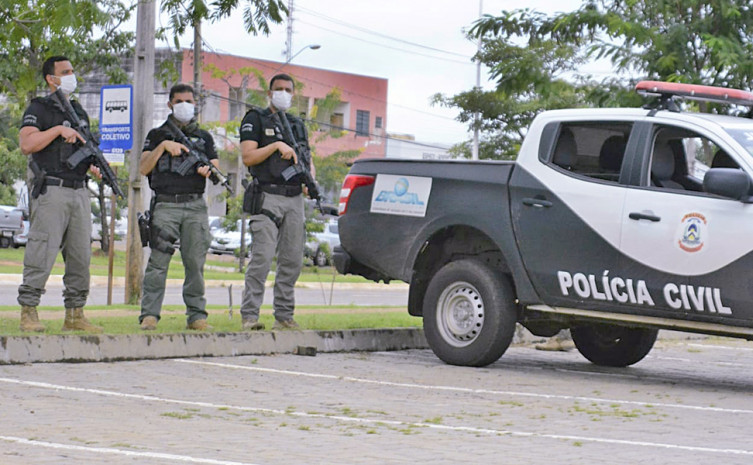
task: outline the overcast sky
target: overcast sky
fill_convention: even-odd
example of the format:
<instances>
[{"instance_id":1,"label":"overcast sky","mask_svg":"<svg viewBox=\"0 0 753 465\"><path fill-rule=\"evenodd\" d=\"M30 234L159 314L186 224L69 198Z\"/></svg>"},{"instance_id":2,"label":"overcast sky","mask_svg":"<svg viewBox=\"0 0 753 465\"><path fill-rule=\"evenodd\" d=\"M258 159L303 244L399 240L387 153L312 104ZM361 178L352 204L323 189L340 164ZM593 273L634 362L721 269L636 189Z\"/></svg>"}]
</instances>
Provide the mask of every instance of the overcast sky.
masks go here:
<instances>
[{"instance_id":1,"label":"overcast sky","mask_svg":"<svg viewBox=\"0 0 753 465\"><path fill-rule=\"evenodd\" d=\"M476 45L466 39L463 33L479 15L479 0L295 0L294 11L293 54L310 44L321 44L321 49L303 51L293 59L293 63L303 65L388 79L388 110L386 122L388 132L413 134L418 141L454 144L470 137L465 126L454 119L458 112L429 105L431 96L436 93L451 95L472 88L476 81L476 65L469 60L476 50ZM286 38L286 24L275 25L270 36L253 36L243 32L241 11L217 24L206 23L201 27L206 49L237 55L285 62L283 51ZM580 0L533 0L525 3L525 7L548 13L575 10L580 4ZM505 9L513 9L521 6L520 2L508 0L483 0L483 13L496 15ZM190 47L193 39L191 34L181 40L181 47ZM490 84L482 71L482 86L489 88Z\"/></svg>"}]
</instances>

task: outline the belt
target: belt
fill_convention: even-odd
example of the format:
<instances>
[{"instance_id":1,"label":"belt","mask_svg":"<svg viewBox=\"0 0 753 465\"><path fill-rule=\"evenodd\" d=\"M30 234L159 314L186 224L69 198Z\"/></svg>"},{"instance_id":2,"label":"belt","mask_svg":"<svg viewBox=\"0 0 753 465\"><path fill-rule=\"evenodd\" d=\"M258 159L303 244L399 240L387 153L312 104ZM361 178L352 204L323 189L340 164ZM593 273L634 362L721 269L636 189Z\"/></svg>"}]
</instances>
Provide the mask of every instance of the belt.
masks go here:
<instances>
[{"instance_id":1,"label":"belt","mask_svg":"<svg viewBox=\"0 0 753 465\"><path fill-rule=\"evenodd\" d=\"M156 202L177 203L185 203L200 199L203 197L203 194L195 193L188 193L186 194L156 194Z\"/></svg>"},{"instance_id":2,"label":"belt","mask_svg":"<svg viewBox=\"0 0 753 465\"><path fill-rule=\"evenodd\" d=\"M64 179L52 177L45 177L45 186L54 186L70 188L77 189L84 188L86 184L86 180L74 180Z\"/></svg>"},{"instance_id":3,"label":"belt","mask_svg":"<svg viewBox=\"0 0 753 465\"><path fill-rule=\"evenodd\" d=\"M291 185L269 184L261 184L260 187L263 192L278 195L282 195L288 197L293 197L302 194L302 187L299 185Z\"/></svg>"}]
</instances>

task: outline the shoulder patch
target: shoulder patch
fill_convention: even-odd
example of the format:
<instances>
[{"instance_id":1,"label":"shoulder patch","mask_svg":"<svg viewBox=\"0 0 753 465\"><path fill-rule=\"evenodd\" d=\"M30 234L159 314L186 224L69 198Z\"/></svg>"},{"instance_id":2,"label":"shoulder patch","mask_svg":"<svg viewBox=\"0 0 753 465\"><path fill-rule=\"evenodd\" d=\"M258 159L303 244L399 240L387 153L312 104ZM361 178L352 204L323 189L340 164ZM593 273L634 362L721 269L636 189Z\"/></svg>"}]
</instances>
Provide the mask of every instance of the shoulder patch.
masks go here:
<instances>
[{"instance_id":1,"label":"shoulder patch","mask_svg":"<svg viewBox=\"0 0 753 465\"><path fill-rule=\"evenodd\" d=\"M22 125L35 125L38 123L38 119L36 115L32 114L28 114L24 116Z\"/></svg>"},{"instance_id":2,"label":"shoulder patch","mask_svg":"<svg viewBox=\"0 0 753 465\"><path fill-rule=\"evenodd\" d=\"M247 131L252 132L254 129L254 125L251 123L246 123L242 125L240 130L243 131Z\"/></svg>"}]
</instances>

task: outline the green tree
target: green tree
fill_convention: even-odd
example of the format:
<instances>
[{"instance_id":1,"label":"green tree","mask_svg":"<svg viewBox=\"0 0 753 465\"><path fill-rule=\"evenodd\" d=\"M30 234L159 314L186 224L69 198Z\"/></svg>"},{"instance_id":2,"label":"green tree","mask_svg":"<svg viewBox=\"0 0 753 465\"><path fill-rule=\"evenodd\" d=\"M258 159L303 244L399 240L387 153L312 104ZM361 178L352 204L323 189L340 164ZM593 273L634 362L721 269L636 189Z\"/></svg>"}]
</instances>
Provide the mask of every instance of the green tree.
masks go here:
<instances>
[{"instance_id":1,"label":"green tree","mask_svg":"<svg viewBox=\"0 0 753 465\"><path fill-rule=\"evenodd\" d=\"M214 22L230 16L237 8L242 7L244 26L247 32L256 35L260 33L268 35L270 31L270 23L280 23L288 12L283 0L212 0L211 3L205 0L161 0L161 10L169 14L169 29L172 35L176 48L180 48L177 38L198 23L207 20Z\"/></svg>"},{"instance_id":2,"label":"green tree","mask_svg":"<svg viewBox=\"0 0 753 465\"><path fill-rule=\"evenodd\" d=\"M361 150L348 150L334 153L326 157L314 156L313 161L316 167L316 179L325 194L332 200L337 201L343 181L349 170L349 165L361 152Z\"/></svg>"},{"instance_id":3,"label":"green tree","mask_svg":"<svg viewBox=\"0 0 753 465\"><path fill-rule=\"evenodd\" d=\"M76 67L77 74L82 75L94 69L104 70L114 82L123 82L126 78L120 62L120 56L130 51L134 38L134 33L121 31L120 26L130 18L133 7L119 0L4 0L0 5L0 55L0 91L16 102L26 102L45 86L41 73L41 65L47 57L53 55L64 55L69 57Z\"/></svg>"},{"instance_id":4,"label":"green tree","mask_svg":"<svg viewBox=\"0 0 753 465\"><path fill-rule=\"evenodd\" d=\"M451 97L435 96L436 103L460 109L459 120L473 125L473 112L480 112L483 120L476 125L484 132L480 155L495 158L513 157L530 121L538 113L546 109L583 106L636 106L642 101L632 90L638 80L651 79L741 88L749 88L753 72L753 12L747 0L719 0L708 2L693 0L586 0L578 10L549 16L529 9L503 11L497 16L487 15L473 25L468 34L482 41L482 51L475 57L488 67L498 86L493 92L468 91ZM581 71L582 64L591 59L608 59L616 75L600 81ZM461 154L469 152L466 143L452 149Z\"/></svg>"}]
</instances>

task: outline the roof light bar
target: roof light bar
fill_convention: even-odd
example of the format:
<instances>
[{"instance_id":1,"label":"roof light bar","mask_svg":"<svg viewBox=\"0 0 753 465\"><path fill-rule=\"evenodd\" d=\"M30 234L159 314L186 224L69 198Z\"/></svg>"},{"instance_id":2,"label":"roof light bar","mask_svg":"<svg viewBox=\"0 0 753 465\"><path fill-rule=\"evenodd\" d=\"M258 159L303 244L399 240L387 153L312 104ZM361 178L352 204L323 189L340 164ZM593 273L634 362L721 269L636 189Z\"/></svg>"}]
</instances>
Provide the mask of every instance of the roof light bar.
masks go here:
<instances>
[{"instance_id":1,"label":"roof light bar","mask_svg":"<svg viewBox=\"0 0 753 465\"><path fill-rule=\"evenodd\" d=\"M636 92L642 95L653 96L659 96L662 100L669 99L676 97L694 100L732 104L753 107L753 93L741 90L710 86L657 81L641 81L636 86Z\"/></svg>"}]
</instances>

